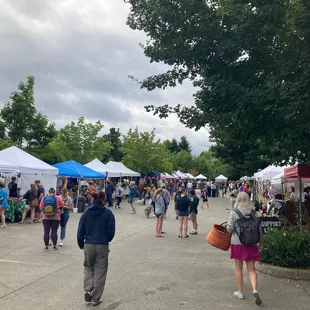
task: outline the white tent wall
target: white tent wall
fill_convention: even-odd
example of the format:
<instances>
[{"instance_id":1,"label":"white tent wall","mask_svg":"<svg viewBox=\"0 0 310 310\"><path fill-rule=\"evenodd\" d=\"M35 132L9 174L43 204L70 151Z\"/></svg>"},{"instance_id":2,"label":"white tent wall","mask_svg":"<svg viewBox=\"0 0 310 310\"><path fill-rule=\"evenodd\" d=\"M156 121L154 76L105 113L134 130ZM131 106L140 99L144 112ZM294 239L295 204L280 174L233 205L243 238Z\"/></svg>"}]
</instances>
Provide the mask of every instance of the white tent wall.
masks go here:
<instances>
[{"instance_id":1,"label":"white tent wall","mask_svg":"<svg viewBox=\"0 0 310 310\"><path fill-rule=\"evenodd\" d=\"M18 185L20 185L20 195L24 194L26 191L30 189L30 184L39 179L46 190L52 187L56 188L57 182L58 169L53 167L46 163L33 156L14 146L0 151L0 160L4 160L8 161L13 164L20 173L21 177L18 181ZM11 181L11 176L7 176L5 180L6 184Z\"/></svg>"},{"instance_id":2,"label":"white tent wall","mask_svg":"<svg viewBox=\"0 0 310 310\"><path fill-rule=\"evenodd\" d=\"M47 193L50 187L51 188L52 187L56 189L57 181L57 176L55 175L47 175L41 174L37 173L39 174L22 174L21 177L21 189L20 193L21 195L25 193L26 191L30 189L30 184L34 182L36 180L40 180L45 190L45 193Z\"/></svg>"}]
</instances>

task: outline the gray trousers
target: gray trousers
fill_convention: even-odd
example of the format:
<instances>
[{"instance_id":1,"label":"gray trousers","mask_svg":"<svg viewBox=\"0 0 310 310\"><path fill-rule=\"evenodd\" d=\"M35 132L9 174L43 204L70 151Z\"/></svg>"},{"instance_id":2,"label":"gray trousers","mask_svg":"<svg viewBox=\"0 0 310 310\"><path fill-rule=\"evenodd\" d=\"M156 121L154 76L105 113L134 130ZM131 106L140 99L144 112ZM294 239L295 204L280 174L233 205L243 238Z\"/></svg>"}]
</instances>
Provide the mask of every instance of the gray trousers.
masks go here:
<instances>
[{"instance_id":1,"label":"gray trousers","mask_svg":"<svg viewBox=\"0 0 310 310\"><path fill-rule=\"evenodd\" d=\"M92 292L92 300L100 300L104 290L108 268L109 246L100 244L85 244L84 247L84 290L87 291Z\"/></svg>"}]
</instances>

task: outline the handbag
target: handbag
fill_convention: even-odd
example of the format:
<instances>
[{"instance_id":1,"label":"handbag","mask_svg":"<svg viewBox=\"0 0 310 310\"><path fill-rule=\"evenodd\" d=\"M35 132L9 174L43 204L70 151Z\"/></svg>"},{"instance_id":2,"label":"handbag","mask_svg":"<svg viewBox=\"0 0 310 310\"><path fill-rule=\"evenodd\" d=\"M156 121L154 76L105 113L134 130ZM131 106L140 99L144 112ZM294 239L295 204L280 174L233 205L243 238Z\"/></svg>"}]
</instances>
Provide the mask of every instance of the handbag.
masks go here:
<instances>
[{"instance_id":1,"label":"handbag","mask_svg":"<svg viewBox=\"0 0 310 310\"><path fill-rule=\"evenodd\" d=\"M206 237L206 241L211 245L215 247L224 251L228 251L230 247L231 243L231 234L227 231L226 227L227 223L225 222L220 225L214 224L216 225L213 225L210 231Z\"/></svg>"},{"instance_id":2,"label":"handbag","mask_svg":"<svg viewBox=\"0 0 310 310\"><path fill-rule=\"evenodd\" d=\"M37 208L38 206L38 200L36 197L35 199L29 202L29 205L31 209Z\"/></svg>"}]
</instances>

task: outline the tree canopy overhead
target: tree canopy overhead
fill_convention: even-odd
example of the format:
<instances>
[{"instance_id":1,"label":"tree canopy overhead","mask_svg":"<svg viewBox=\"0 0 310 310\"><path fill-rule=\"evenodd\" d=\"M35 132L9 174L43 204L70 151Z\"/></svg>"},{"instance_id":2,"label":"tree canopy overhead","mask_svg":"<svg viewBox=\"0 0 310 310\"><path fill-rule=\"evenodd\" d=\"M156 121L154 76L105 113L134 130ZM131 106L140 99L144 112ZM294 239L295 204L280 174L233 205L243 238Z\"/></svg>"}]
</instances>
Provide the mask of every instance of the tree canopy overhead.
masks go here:
<instances>
[{"instance_id":1,"label":"tree canopy overhead","mask_svg":"<svg viewBox=\"0 0 310 310\"><path fill-rule=\"evenodd\" d=\"M35 79L33 76L29 76L26 82L19 82L17 91L11 92L10 101L6 102L4 106L1 110L0 115L2 120L0 124L0 131L1 139L9 139L20 147L25 146L46 146L56 134L56 131L53 123L49 123L46 117L40 112L36 110L34 92Z\"/></svg>"},{"instance_id":2,"label":"tree canopy overhead","mask_svg":"<svg viewBox=\"0 0 310 310\"><path fill-rule=\"evenodd\" d=\"M127 23L132 29L143 31L147 34L148 40L143 46L145 55L153 62L162 62L172 67L165 73L148 77L141 83L141 87L151 91L157 88L175 87L186 79L190 79L197 90L194 96L195 104L191 107L173 106L164 105L160 107L148 106L147 110L152 111L160 117L167 117L169 113L177 113L181 122L192 128L198 129L207 124L210 129L211 137L221 150L227 153L234 145L234 141L238 141L239 156L245 159L238 162L243 166L247 160L256 162L249 169L253 172L267 163L295 160L306 162L310 161L309 135L310 131L310 78L310 2L302 0L276 0L272 1L260 0L253 1L235 0L202 1L198 0L127 0L131 7ZM226 160L233 162L236 156L230 157L226 154Z\"/></svg>"}]
</instances>

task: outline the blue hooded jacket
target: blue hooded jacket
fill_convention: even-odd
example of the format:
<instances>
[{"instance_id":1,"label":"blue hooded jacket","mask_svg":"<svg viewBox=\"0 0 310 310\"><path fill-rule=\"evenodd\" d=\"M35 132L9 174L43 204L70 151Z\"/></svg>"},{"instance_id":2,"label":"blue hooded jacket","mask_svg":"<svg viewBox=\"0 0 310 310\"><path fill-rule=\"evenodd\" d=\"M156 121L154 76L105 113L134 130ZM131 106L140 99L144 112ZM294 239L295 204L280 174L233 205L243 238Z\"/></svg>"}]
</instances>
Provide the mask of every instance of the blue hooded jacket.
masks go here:
<instances>
[{"instance_id":1,"label":"blue hooded jacket","mask_svg":"<svg viewBox=\"0 0 310 310\"><path fill-rule=\"evenodd\" d=\"M101 244L108 245L113 239L115 235L115 219L113 213L108 209L100 205L93 205L84 211L80 219L78 228L77 237L78 246L82 249L84 248L84 243L89 244Z\"/></svg>"}]
</instances>

